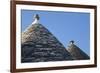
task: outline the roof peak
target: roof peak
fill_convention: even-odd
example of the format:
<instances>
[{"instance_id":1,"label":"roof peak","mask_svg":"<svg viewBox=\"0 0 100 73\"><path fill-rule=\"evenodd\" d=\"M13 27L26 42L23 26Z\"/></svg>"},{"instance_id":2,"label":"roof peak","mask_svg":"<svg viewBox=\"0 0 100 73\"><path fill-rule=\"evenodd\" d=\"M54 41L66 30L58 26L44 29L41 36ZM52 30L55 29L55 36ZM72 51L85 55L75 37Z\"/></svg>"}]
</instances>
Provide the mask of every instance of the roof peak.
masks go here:
<instances>
[{"instance_id":1,"label":"roof peak","mask_svg":"<svg viewBox=\"0 0 100 73\"><path fill-rule=\"evenodd\" d=\"M39 15L37 14L33 16L35 17L34 18L38 20L40 19Z\"/></svg>"},{"instance_id":2,"label":"roof peak","mask_svg":"<svg viewBox=\"0 0 100 73\"><path fill-rule=\"evenodd\" d=\"M33 16L34 22L33 20L32 24L39 24L39 20L40 18L38 14L36 14Z\"/></svg>"},{"instance_id":3,"label":"roof peak","mask_svg":"<svg viewBox=\"0 0 100 73\"><path fill-rule=\"evenodd\" d=\"M74 44L74 40L72 40L71 39L70 44Z\"/></svg>"}]
</instances>

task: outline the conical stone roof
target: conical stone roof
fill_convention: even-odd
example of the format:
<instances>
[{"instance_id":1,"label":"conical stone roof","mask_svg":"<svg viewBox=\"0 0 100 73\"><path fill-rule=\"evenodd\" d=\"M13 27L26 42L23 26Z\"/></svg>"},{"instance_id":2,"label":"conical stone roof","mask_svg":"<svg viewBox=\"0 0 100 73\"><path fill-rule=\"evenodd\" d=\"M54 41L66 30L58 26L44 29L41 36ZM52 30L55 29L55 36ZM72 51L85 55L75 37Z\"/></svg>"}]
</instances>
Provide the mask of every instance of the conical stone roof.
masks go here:
<instances>
[{"instance_id":1,"label":"conical stone roof","mask_svg":"<svg viewBox=\"0 0 100 73\"><path fill-rule=\"evenodd\" d=\"M74 44L74 41L71 41L69 46L68 47L67 51L68 49L68 51L72 56L74 60L84 60L89 59L89 56L78 47Z\"/></svg>"},{"instance_id":2,"label":"conical stone roof","mask_svg":"<svg viewBox=\"0 0 100 73\"><path fill-rule=\"evenodd\" d=\"M23 32L22 33L22 37L21 41L22 39L21 48L21 61L22 63L29 62L39 62L54 61L61 61L68 60L72 60L72 58L70 54L66 49L58 40L52 33L41 24L38 22L39 18L39 17L37 14L33 23L32 21L32 24ZM38 20L37 18L38 16Z\"/></svg>"}]
</instances>

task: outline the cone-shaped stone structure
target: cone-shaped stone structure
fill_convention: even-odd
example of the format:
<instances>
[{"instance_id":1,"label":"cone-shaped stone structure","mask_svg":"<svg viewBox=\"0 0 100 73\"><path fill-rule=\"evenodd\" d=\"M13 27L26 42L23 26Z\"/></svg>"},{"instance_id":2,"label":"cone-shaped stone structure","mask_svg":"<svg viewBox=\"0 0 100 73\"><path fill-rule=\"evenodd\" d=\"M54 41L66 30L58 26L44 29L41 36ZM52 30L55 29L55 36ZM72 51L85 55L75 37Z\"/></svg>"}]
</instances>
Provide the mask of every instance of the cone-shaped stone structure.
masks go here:
<instances>
[{"instance_id":1,"label":"cone-shaped stone structure","mask_svg":"<svg viewBox=\"0 0 100 73\"><path fill-rule=\"evenodd\" d=\"M55 61L61 61L68 60L72 60L72 58L70 54L66 49L57 39L52 33L41 24L39 22L39 15L37 15L34 17L35 19L29 27L23 32L22 33L22 37L21 41L22 39L21 48L21 61L22 63L31 62L40 62Z\"/></svg>"},{"instance_id":2,"label":"cone-shaped stone structure","mask_svg":"<svg viewBox=\"0 0 100 73\"><path fill-rule=\"evenodd\" d=\"M72 56L74 60L83 60L90 59L89 56L78 47L74 44L74 41L70 41L70 43L67 50L68 50L68 51Z\"/></svg>"}]
</instances>

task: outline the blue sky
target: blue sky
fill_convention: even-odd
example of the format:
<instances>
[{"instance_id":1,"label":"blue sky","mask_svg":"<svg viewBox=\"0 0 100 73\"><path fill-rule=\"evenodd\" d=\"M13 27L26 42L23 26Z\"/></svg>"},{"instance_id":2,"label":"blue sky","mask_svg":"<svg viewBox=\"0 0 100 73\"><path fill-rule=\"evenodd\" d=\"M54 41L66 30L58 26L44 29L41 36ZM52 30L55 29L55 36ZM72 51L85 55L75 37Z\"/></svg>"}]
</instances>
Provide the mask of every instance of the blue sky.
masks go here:
<instances>
[{"instance_id":1,"label":"blue sky","mask_svg":"<svg viewBox=\"0 0 100 73\"><path fill-rule=\"evenodd\" d=\"M89 55L90 55L90 15L89 13L69 12L64 12L48 11L42 11L26 10L21 10L21 25L22 23L21 27L23 32L27 27L28 26L32 23L34 14L39 14L40 18L39 22L43 25L53 34L55 35L53 36L57 36L56 37L65 47L69 47L68 46L70 40L74 40L76 45L86 53Z\"/></svg>"}]
</instances>

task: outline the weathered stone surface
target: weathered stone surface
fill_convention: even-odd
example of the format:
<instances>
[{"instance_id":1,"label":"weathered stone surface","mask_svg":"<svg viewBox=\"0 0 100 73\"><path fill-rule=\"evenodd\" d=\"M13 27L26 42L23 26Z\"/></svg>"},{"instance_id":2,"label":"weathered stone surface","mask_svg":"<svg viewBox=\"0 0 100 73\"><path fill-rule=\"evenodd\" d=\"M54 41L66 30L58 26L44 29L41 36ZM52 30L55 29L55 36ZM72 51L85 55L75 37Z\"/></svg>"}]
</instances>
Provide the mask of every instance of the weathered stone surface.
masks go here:
<instances>
[{"instance_id":1,"label":"weathered stone surface","mask_svg":"<svg viewBox=\"0 0 100 73\"><path fill-rule=\"evenodd\" d=\"M28 28L25 32L22 33L22 42L21 46L22 44L21 49L21 61L22 63L31 62L40 62L55 61L61 61L68 60L72 60L72 58L70 54L66 49L57 39L51 32L42 25L38 23L34 23L36 24L33 24L29 27Z\"/></svg>"}]
</instances>

